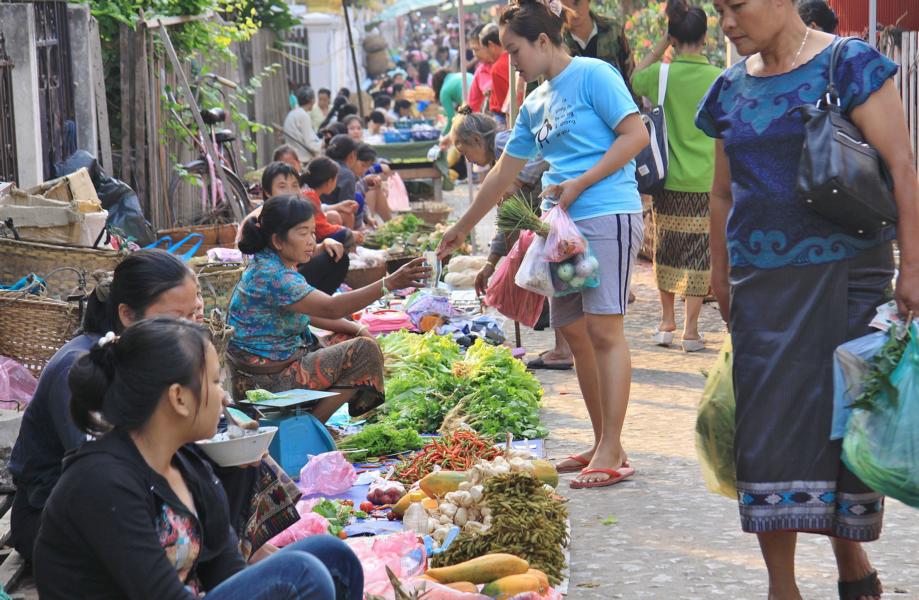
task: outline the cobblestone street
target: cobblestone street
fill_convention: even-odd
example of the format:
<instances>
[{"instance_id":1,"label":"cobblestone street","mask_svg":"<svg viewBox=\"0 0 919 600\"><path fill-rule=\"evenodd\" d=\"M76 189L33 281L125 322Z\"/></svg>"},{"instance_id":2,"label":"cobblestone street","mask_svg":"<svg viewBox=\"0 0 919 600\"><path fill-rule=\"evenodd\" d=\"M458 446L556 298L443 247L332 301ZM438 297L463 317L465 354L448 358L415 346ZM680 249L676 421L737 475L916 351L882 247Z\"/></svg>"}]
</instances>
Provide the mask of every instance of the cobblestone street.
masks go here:
<instances>
[{"instance_id":1,"label":"cobblestone street","mask_svg":"<svg viewBox=\"0 0 919 600\"><path fill-rule=\"evenodd\" d=\"M736 503L705 488L696 458L694 436L696 409L705 382L703 372L711 368L726 333L714 305L704 306L700 326L709 346L702 352L687 355L676 346L662 349L649 342L658 324L657 292L650 264L642 261L632 282L637 299L625 321L632 354L633 380L630 405L624 429L624 444L636 473L633 479L611 487L591 490L571 490L564 482L559 490L569 497L572 527L571 570L568 597L577 600L610 599L703 599L715 597L734 600L766 598L766 573L754 535L741 533ZM888 598L919 599L919 512L898 502L888 501L882 538L867 549L882 578ZM591 428L573 371L536 371L545 389L543 419L550 432L546 447L551 460L584 450L591 442ZM823 536L801 535L798 544L797 574L802 593L807 600L837 599L835 562L828 540ZM536 332L523 328L523 345L529 352L528 359L553 345L552 331ZM444 198L457 208L452 217L457 219L467 200L465 186ZM487 218L476 230L477 245L487 243L494 226Z\"/></svg>"},{"instance_id":2,"label":"cobblestone street","mask_svg":"<svg viewBox=\"0 0 919 600\"><path fill-rule=\"evenodd\" d=\"M704 384L703 370L711 368L724 337L719 315L711 304L704 307L701 328L709 342L706 352L684 354L678 347L660 348L649 342L658 320L657 294L650 264L641 263L632 287L637 299L625 321L633 360L632 394L624 432L624 444L636 473L633 479L609 488L580 491L561 486L570 501L572 526L570 599L697 599L720 597L734 600L766 598L766 574L754 536L741 532L735 502L705 490L694 449L695 410ZM919 512L894 501L888 501L882 540L868 546L869 553L885 584L885 597L919 599L919 558L915 552L919 535ZM584 449L592 440L589 421L572 371L538 371L545 390L543 418L551 433L546 445L550 457L558 459ZM837 598L835 564L827 538L802 534L798 544L798 579L805 599L826 600ZM552 333L524 331L524 346L532 352L551 347ZM615 524L603 525L606 518L615 517Z\"/></svg>"}]
</instances>

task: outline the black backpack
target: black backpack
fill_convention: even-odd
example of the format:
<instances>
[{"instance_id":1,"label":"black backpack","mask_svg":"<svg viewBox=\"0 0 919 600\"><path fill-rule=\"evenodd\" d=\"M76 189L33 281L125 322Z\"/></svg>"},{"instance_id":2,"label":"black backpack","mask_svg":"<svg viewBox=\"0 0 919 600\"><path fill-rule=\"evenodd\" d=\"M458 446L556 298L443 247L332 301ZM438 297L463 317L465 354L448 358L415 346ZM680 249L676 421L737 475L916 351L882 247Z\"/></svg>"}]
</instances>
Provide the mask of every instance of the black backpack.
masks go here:
<instances>
[{"instance_id":1,"label":"black backpack","mask_svg":"<svg viewBox=\"0 0 919 600\"><path fill-rule=\"evenodd\" d=\"M641 113L642 120L648 130L650 139L649 145L642 149L636 157L636 177L639 192L643 194L654 194L662 190L666 179L669 154L664 107L664 103L670 64L661 64L659 79L658 100L657 105Z\"/></svg>"}]
</instances>

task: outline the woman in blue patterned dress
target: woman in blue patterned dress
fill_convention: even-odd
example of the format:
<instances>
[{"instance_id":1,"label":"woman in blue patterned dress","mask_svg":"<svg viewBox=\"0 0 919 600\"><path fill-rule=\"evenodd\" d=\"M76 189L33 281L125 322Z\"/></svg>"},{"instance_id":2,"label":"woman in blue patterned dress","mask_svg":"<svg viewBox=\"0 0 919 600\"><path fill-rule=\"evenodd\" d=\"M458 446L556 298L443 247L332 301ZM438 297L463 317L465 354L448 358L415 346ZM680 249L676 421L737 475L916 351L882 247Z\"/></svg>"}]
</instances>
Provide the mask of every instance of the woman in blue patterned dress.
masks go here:
<instances>
[{"instance_id":1,"label":"woman in blue patterned dress","mask_svg":"<svg viewBox=\"0 0 919 600\"><path fill-rule=\"evenodd\" d=\"M898 230L889 229L870 239L852 237L830 222L804 208L795 197L795 180L803 142L803 122L792 108L817 102L826 89L833 36L806 28L791 0L714 0L724 31L746 59L724 72L701 103L696 124L717 140L715 180L711 197L712 284L725 319L730 325L735 350L734 377L737 407L735 445L738 495L743 530L757 534L769 574L769 599L800 599L794 576L794 557L797 531L830 535L839 568L839 597L849 600L880 599L881 585L860 543L879 538L884 499L860 482L840 461L840 441L830 441L833 351L841 343L867 333L875 307L889 299L893 274L892 241L896 236L902 257L895 295L901 311L919 310L919 189L900 99L891 79L897 66L861 41L847 43L835 74L840 89L842 107L881 155L892 173L899 216Z\"/></svg>"}]
</instances>

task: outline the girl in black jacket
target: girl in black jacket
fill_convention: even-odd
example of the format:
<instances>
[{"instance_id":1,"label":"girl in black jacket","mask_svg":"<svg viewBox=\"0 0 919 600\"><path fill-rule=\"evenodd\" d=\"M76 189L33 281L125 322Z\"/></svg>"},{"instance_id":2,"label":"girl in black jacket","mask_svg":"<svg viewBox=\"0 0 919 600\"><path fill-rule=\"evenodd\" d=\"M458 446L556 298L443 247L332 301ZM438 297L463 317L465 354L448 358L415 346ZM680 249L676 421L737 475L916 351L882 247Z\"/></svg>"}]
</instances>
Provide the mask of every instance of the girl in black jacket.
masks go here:
<instances>
[{"instance_id":1,"label":"girl in black jacket","mask_svg":"<svg viewBox=\"0 0 919 600\"><path fill-rule=\"evenodd\" d=\"M330 536L316 536L297 543L246 569L230 524L226 495L207 462L183 445L214 436L225 399L220 380L218 357L204 330L188 322L157 318L140 322L128 328L120 338L107 334L73 366L70 376L72 419L84 433L101 436L65 459L62 476L46 504L34 557L34 575L43 599L113 598L193 599L206 592L208 600L360 599L364 581L359 560L343 542Z\"/></svg>"}]
</instances>

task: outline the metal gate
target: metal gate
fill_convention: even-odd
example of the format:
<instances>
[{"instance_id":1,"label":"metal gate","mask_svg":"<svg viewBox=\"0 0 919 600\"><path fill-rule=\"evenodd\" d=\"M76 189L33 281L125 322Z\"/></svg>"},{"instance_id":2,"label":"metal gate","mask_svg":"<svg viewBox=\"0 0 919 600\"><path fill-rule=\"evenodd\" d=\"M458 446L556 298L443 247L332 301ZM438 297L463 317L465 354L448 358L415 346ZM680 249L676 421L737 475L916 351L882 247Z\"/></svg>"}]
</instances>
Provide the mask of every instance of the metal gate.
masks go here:
<instances>
[{"instance_id":1,"label":"metal gate","mask_svg":"<svg viewBox=\"0 0 919 600\"><path fill-rule=\"evenodd\" d=\"M310 83L309 76L309 62L307 29L303 26L298 25L293 27L284 34L285 39L282 43L284 54L284 64L285 72L288 82L293 85L295 89Z\"/></svg>"},{"instance_id":2,"label":"metal gate","mask_svg":"<svg viewBox=\"0 0 919 600\"><path fill-rule=\"evenodd\" d=\"M65 122L70 121L75 126L73 88L66 2L42 0L34 3L36 34L36 46L38 62L38 79L42 148L44 160L44 175L46 179L51 178L54 164L66 158L75 148L75 129L68 133L65 129Z\"/></svg>"},{"instance_id":3,"label":"metal gate","mask_svg":"<svg viewBox=\"0 0 919 600\"><path fill-rule=\"evenodd\" d=\"M15 131L15 118L13 108L12 70L14 65L7 54L4 35L0 32L0 181L18 181L18 168Z\"/></svg>"}]
</instances>

